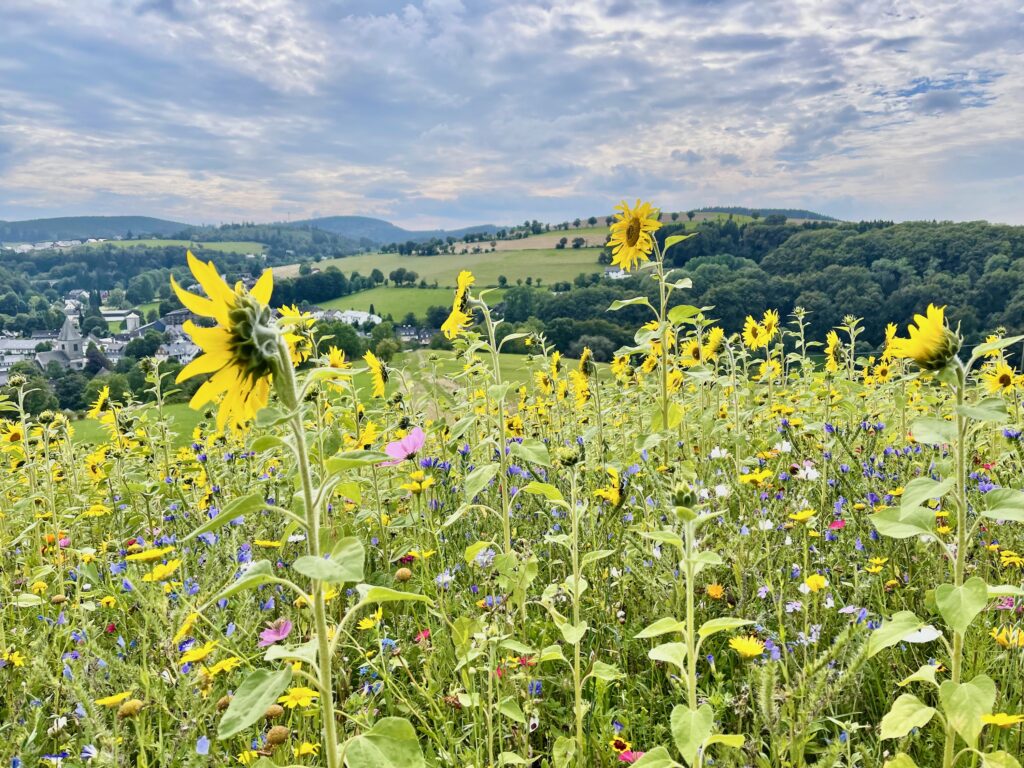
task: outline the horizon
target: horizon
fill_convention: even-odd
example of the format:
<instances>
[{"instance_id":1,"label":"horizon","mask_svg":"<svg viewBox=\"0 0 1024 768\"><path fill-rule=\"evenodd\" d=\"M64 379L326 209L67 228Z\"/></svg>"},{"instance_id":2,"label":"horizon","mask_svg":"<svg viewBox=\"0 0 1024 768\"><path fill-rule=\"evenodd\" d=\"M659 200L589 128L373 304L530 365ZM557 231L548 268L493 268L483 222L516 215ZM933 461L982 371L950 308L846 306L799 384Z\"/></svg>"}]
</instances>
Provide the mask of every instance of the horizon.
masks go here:
<instances>
[{"instance_id":1,"label":"horizon","mask_svg":"<svg viewBox=\"0 0 1024 768\"><path fill-rule=\"evenodd\" d=\"M1016 128L1024 111L1024 7L1014 3L924 5L784 3L587 0L515 4L450 0L328 2L324 1L83 0L70 6L55 0L8 0L0 12L6 39L0 58L0 219L7 221L70 216L142 215L182 222L290 221L339 215L369 216L417 231L536 220L556 222L610 209L620 200L648 199L666 211L705 207L720 199L751 208L803 208L845 220L943 220L1024 224L1024 141Z\"/></svg>"}]
</instances>

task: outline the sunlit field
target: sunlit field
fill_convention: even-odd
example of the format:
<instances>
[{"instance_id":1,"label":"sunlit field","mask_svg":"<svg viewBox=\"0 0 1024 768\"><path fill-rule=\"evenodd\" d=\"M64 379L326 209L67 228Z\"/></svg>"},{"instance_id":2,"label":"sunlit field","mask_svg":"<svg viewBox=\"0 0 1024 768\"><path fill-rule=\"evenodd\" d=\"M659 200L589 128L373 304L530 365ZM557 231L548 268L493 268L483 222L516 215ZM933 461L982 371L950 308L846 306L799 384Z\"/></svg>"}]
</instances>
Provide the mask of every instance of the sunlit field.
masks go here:
<instances>
[{"instance_id":1,"label":"sunlit field","mask_svg":"<svg viewBox=\"0 0 1024 768\"><path fill-rule=\"evenodd\" d=\"M616 301L608 314L641 311L646 323L608 365L563 358L540 336L504 340L528 345L529 355L503 355L499 320L479 296L470 258L447 277L445 334L456 351L404 353L388 363L315 346L311 316L270 310L270 272L249 291L228 288L210 263L190 260L198 292L178 297L217 326L194 333L203 353L181 376L209 376L189 407L164 402L174 383L151 373L152 403L114 402L103 392L85 421L23 414L24 384L15 380L3 409L0 531L6 548L0 594L2 754L9 765L462 767L884 766L1017 766L1023 750L1024 460L1019 375L1012 366L1023 340L995 334L966 344L940 306L922 306L911 328L891 326L885 339L864 339L853 316L823 339L807 338L804 313L749 316L742 334L725 335L711 310L685 304L689 284L669 272L654 239L654 211L626 206L611 233L615 265L648 276L657 300ZM666 238L666 250L692 234Z\"/></svg>"}]
</instances>

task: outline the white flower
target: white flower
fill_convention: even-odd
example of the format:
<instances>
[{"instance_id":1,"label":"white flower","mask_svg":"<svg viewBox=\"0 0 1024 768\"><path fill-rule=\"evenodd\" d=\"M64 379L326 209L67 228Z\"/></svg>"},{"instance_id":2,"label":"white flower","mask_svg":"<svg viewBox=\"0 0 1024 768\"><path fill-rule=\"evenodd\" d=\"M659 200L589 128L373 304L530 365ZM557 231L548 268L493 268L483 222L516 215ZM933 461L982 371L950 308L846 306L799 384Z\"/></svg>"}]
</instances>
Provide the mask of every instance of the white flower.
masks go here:
<instances>
[{"instance_id":1,"label":"white flower","mask_svg":"<svg viewBox=\"0 0 1024 768\"><path fill-rule=\"evenodd\" d=\"M728 457L729 453L727 449L722 448L716 445L711 451L709 455L711 459L724 459Z\"/></svg>"},{"instance_id":2,"label":"white flower","mask_svg":"<svg viewBox=\"0 0 1024 768\"><path fill-rule=\"evenodd\" d=\"M792 451L792 447L791 443L787 440L783 440L775 444L774 449L780 453L789 453Z\"/></svg>"},{"instance_id":3,"label":"white flower","mask_svg":"<svg viewBox=\"0 0 1024 768\"><path fill-rule=\"evenodd\" d=\"M710 498L710 494L709 490L705 488L701 488L698 493L699 498L704 501L708 500Z\"/></svg>"},{"instance_id":4,"label":"white flower","mask_svg":"<svg viewBox=\"0 0 1024 768\"><path fill-rule=\"evenodd\" d=\"M810 588L808 587L806 583L801 583L798 588L798 592L799 591L803 594L807 594L810 592Z\"/></svg>"},{"instance_id":5,"label":"white flower","mask_svg":"<svg viewBox=\"0 0 1024 768\"><path fill-rule=\"evenodd\" d=\"M825 599L824 604L826 608L830 608L834 607L834 600L832 595L828 594Z\"/></svg>"},{"instance_id":6,"label":"white flower","mask_svg":"<svg viewBox=\"0 0 1024 768\"><path fill-rule=\"evenodd\" d=\"M727 498L731 493L731 488L727 485L723 484L719 484L714 487L714 493L717 498Z\"/></svg>"},{"instance_id":7,"label":"white flower","mask_svg":"<svg viewBox=\"0 0 1024 768\"><path fill-rule=\"evenodd\" d=\"M786 546L791 546L792 544L792 537L789 535L787 535L784 542Z\"/></svg>"},{"instance_id":8,"label":"white flower","mask_svg":"<svg viewBox=\"0 0 1024 768\"><path fill-rule=\"evenodd\" d=\"M797 479L808 481L814 481L820 479L820 474L809 460L804 462L803 466L796 474Z\"/></svg>"},{"instance_id":9,"label":"white flower","mask_svg":"<svg viewBox=\"0 0 1024 768\"><path fill-rule=\"evenodd\" d=\"M774 529L775 527L774 523L769 519L762 519L758 524L758 528L763 531L769 531Z\"/></svg>"},{"instance_id":10,"label":"white flower","mask_svg":"<svg viewBox=\"0 0 1024 768\"><path fill-rule=\"evenodd\" d=\"M655 559L661 559L661 545L655 544L652 550L652 554Z\"/></svg>"}]
</instances>

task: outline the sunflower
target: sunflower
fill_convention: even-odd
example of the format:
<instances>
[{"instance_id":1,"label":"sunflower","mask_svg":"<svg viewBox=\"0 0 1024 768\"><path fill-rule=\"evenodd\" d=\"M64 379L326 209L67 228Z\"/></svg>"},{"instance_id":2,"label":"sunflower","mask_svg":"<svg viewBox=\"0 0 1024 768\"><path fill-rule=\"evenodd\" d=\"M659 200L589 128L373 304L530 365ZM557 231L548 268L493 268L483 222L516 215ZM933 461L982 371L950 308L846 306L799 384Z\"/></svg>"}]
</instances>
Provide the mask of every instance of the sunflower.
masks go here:
<instances>
[{"instance_id":1,"label":"sunflower","mask_svg":"<svg viewBox=\"0 0 1024 768\"><path fill-rule=\"evenodd\" d=\"M216 320L216 327L197 327L191 320L185 322L184 329L204 353L182 369L177 376L177 383L202 373L213 375L197 389L189 405L196 410L211 402L220 401L217 416L218 430L228 424L238 426L254 417L268 403L273 370L277 364L277 331L268 305L273 289L272 270L265 270L249 293L239 283L232 289L217 272L212 262L204 263L188 252L187 259L193 275L208 296L202 297L186 291L171 277L172 287L184 306L195 314Z\"/></svg>"},{"instance_id":2,"label":"sunflower","mask_svg":"<svg viewBox=\"0 0 1024 768\"><path fill-rule=\"evenodd\" d=\"M308 359L313 347L313 328L315 320L311 313L300 311L295 305L290 306L284 306L279 309L281 323L286 328L285 339L288 344L291 355L293 365L298 365Z\"/></svg>"},{"instance_id":3,"label":"sunflower","mask_svg":"<svg viewBox=\"0 0 1024 768\"><path fill-rule=\"evenodd\" d=\"M916 325L908 326L909 338L892 337L890 348L894 357L913 360L918 366L927 371L936 371L945 367L959 351L961 340L947 327L944 316L944 307L937 307L930 303L926 315L917 314L914 318Z\"/></svg>"},{"instance_id":4,"label":"sunflower","mask_svg":"<svg viewBox=\"0 0 1024 768\"><path fill-rule=\"evenodd\" d=\"M451 312L440 328L447 339L452 340L462 333L470 326L472 321L471 316L467 313L468 303L468 292L475 279L471 272L463 269L459 274L457 280L457 286Z\"/></svg>"},{"instance_id":5,"label":"sunflower","mask_svg":"<svg viewBox=\"0 0 1024 768\"><path fill-rule=\"evenodd\" d=\"M4 426L0 433L0 444L4 450L11 451L20 450L21 445L24 441L25 435L22 425L16 422L10 422Z\"/></svg>"},{"instance_id":6,"label":"sunflower","mask_svg":"<svg viewBox=\"0 0 1024 768\"><path fill-rule=\"evenodd\" d=\"M616 220L611 227L611 234L608 244L612 251L612 264L628 272L641 263L648 260L648 256L653 249L654 243L651 234L663 225L657 220L658 210L646 202L642 202L638 199L633 209L624 200L617 208Z\"/></svg>"},{"instance_id":7,"label":"sunflower","mask_svg":"<svg viewBox=\"0 0 1024 768\"><path fill-rule=\"evenodd\" d=\"M829 373L835 373L839 370L839 366L837 352L839 348L840 342L838 334L835 330L830 330L826 337L826 344L825 351L826 359L825 370Z\"/></svg>"},{"instance_id":8,"label":"sunflower","mask_svg":"<svg viewBox=\"0 0 1024 768\"><path fill-rule=\"evenodd\" d=\"M740 636L730 639L729 643L729 647L737 652L743 659L753 659L763 654L765 649L765 643L753 635L749 636Z\"/></svg>"},{"instance_id":9,"label":"sunflower","mask_svg":"<svg viewBox=\"0 0 1024 768\"><path fill-rule=\"evenodd\" d=\"M992 394L1010 394L1015 390L1017 382L1013 369L1004 361L1000 360L983 373L983 377L988 392Z\"/></svg>"},{"instance_id":10,"label":"sunflower","mask_svg":"<svg viewBox=\"0 0 1024 768\"><path fill-rule=\"evenodd\" d=\"M87 417L93 419L99 419L104 407L108 400L110 391L108 386L104 386L98 394L96 399L91 405L90 409L87 414Z\"/></svg>"},{"instance_id":11,"label":"sunflower","mask_svg":"<svg viewBox=\"0 0 1024 768\"><path fill-rule=\"evenodd\" d=\"M883 355L883 361L874 367L873 374L875 382L880 384L889 382L892 378L893 373L892 368L889 362L885 360Z\"/></svg>"},{"instance_id":12,"label":"sunflower","mask_svg":"<svg viewBox=\"0 0 1024 768\"><path fill-rule=\"evenodd\" d=\"M373 382L373 387L372 396L384 398L386 385L388 381L388 375L386 367L371 351L367 351L363 358L369 367Z\"/></svg>"},{"instance_id":13,"label":"sunflower","mask_svg":"<svg viewBox=\"0 0 1024 768\"><path fill-rule=\"evenodd\" d=\"M774 359L770 359L760 363L759 368L759 381L768 381L776 379L781 376L782 369L778 361Z\"/></svg>"},{"instance_id":14,"label":"sunflower","mask_svg":"<svg viewBox=\"0 0 1024 768\"><path fill-rule=\"evenodd\" d=\"M779 316L776 310L769 309L765 311L762 318L761 325L767 335L769 341L774 338L778 330L779 324Z\"/></svg>"},{"instance_id":15,"label":"sunflower","mask_svg":"<svg viewBox=\"0 0 1024 768\"><path fill-rule=\"evenodd\" d=\"M756 321L752 316L748 315L745 321L743 331L743 340L745 345L752 350L756 350L766 346L769 342L770 338L763 326Z\"/></svg>"}]
</instances>

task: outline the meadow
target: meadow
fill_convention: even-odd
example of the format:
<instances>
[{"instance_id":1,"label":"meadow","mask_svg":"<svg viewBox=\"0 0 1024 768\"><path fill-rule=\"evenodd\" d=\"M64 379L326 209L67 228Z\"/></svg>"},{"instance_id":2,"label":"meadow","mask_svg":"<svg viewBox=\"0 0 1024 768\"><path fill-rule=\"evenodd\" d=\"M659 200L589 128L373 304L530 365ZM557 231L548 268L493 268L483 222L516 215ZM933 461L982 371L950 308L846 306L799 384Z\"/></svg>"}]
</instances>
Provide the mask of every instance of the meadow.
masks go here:
<instances>
[{"instance_id":1,"label":"meadow","mask_svg":"<svg viewBox=\"0 0 1024 768\"><path fill-rule=\"evenodd\" d=\"M597 262L601 251L597 248L564 249L528 247L527 240L522 240L518 249L472 254L444 254L432 256L412 256L393 253L374 253L320 261L316 266L321 269L334 265L347 275L355 271L367 277L376 267L386 276L401 267L415 272L430 284L437 280L440 287L453 287L455 275L462 269L471 268L482 286L497 286L499 276L504 275L511 285L527 277L549 284L558 281L570 281L580 273L602 272L605 268ZM275 276L287 277L298 275L298 264L274 268Z\"/></svg>"},{"instance_id":2,"label":"meadow","mask_svg":"<svg viewBox=\"0 0 1024 768\"><path fill-rule=\"evenodd\" d=\"M640 207L612 228L617 262L656 281L658 302L639 297L608 307L642 306L651 318L608 366L564 359L539 336L526 338L531 355L503 358L495 318L468 270L457 275L444 330L456 352L353 361L314 344L310 316L268 313L269 275L247 293L232 293L207 266L191 265L209 300L187 299L219 322L199 339L206 355L185 374L213 374L196 395L195 426L180 440L181 407L163 405L170 383L150 373L153 404L96 401L87 427L51 413L28 417L18 380L3 407L0 533L6 545L0 592L0 674L11 693L0 701L3 756L11 765L433 767L613 768L862 766L1019 768L1022 751L1024 635L1024 456L1020 394L1024 384L1010 356L1024 338L993 336L965 345L941 307L922 307L911 329L890 327L885 339L866 340L853 316L822 339L808 338L804 314L749 316L741 334L725 335L709 310L670 301L690 287L671 275L649 236L657 223Z\"/></svg>"}]
</instances>

